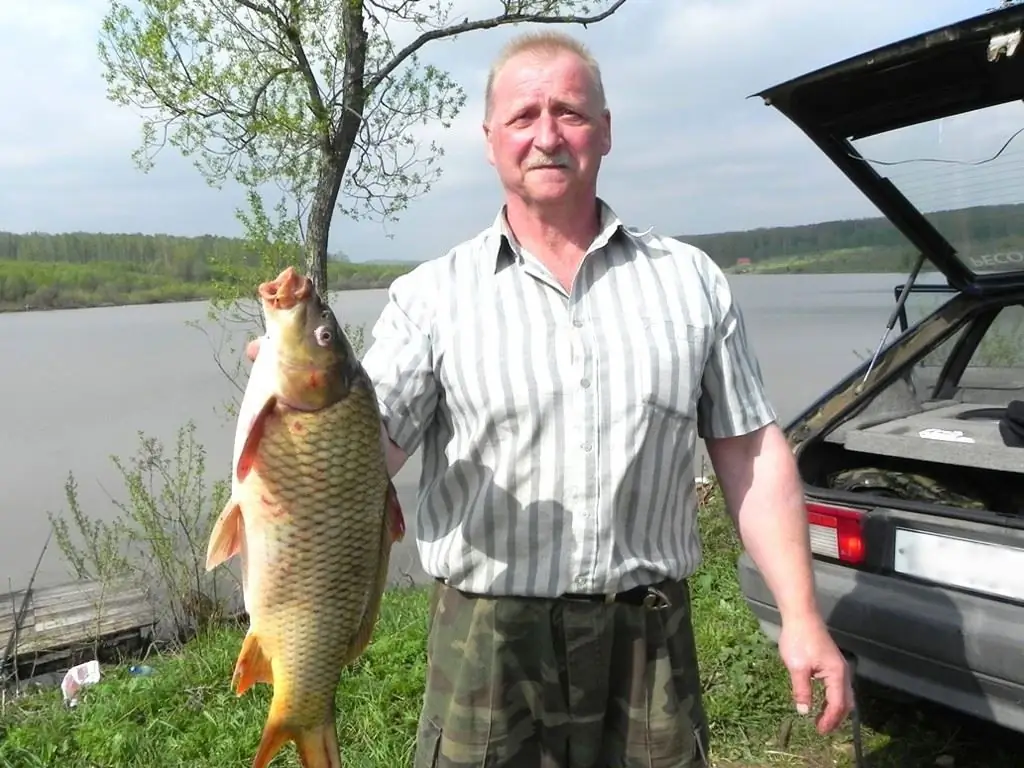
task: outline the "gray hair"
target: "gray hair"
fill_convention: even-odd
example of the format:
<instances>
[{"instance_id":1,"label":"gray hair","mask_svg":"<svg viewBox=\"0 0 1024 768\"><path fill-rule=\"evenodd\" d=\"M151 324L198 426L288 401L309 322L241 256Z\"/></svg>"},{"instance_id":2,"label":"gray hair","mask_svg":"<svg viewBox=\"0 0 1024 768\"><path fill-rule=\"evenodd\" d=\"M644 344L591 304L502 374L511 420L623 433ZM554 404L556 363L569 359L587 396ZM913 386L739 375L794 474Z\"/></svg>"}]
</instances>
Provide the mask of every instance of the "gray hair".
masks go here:
<instances>
[{"instance_id":1,"label":"gray hair","mask_svg":"<svg viewBox=\"0 0 1024 768\"><path fill-rule=\"evenodd\" d=\"M594 57L585 45L570 35L556 31L526 32L506 44L492 64L487 77L485 92L485 120L490 118L492 106L492 97L494 81L502 68L510 59L522 53L529 53L552 56L561 53L571 53L581 60L589 74L602 109L606 107L606 98L599 65Z\"/></svg>"}]
</instances>

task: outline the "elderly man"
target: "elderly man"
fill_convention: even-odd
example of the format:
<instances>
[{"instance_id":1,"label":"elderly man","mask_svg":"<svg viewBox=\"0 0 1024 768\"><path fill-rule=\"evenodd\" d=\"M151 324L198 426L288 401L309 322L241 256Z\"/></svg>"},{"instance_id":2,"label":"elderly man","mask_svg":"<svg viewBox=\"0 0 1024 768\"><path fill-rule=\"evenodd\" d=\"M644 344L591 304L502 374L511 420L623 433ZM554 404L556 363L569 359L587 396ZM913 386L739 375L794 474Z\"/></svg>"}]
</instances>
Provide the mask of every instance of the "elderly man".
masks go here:
<instances>
[{"instance_id":1,"label":"elderly man","mask_svg":"<svg viewBox=\"0 0 1024 768\"><path fill-rule=\"evenodd\" d=\"M441 583L431 623L428 675L415 755L416 768L596 768L600 766L707 766L708 740L686 581L701 560L693 474L697 435L704 438L728 508L783 612L780 655L790 671L796 707L808 711L812 677L825 680L827 701L818 730L834 729L851 709L848 671L816 607L801 484L746 340L741 314L722 273L706 254L686 244L626 227L596 192L599 166L611 148L611 125L598 66L585 48L568 36L548 33L520 36L496 60L487 83L484 128L488 155L505 191L505 203L491 227L395 281L363 362L376 384L392 474L420 447L424 464L415 532L424 569Z\"/></svg>"}]
</instances>

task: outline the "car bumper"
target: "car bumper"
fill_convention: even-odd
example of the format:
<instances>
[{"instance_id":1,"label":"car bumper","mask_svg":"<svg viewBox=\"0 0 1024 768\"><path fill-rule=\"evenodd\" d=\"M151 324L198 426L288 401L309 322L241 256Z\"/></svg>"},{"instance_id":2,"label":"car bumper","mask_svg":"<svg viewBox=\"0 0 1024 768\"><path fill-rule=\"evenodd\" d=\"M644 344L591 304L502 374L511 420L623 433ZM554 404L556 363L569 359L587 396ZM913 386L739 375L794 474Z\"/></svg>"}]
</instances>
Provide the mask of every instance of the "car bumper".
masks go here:
<instances>
[{"instance_id":1,"label":"car bumper","mask_svg":"<svg viewBox=\"0 0 1024 768\"><path fill-rule=\"evenodd\" d=\"M907 693L943 704L1024 733L1024 666L1021 662L1021 643L1024 607L961 592L853 570L830 563L814 561L817 599L836 644L849 656L855 657L858 676ZM745 598L768 638L777 643L781 619L772 595L746 552L738 560L740 586Z\"/></svg>"}]
</instances>

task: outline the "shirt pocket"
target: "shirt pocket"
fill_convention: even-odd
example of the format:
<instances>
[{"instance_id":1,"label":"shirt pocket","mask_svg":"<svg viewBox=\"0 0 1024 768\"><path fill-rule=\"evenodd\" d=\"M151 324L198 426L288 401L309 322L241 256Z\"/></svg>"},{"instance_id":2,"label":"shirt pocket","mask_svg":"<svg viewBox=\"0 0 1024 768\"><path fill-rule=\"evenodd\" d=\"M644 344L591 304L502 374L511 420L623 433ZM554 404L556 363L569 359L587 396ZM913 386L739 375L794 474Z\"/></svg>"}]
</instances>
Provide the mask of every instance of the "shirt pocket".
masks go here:
<instances>
[{"instance_id":1,"label":"shirt pocket","mask_svg":"<svg viewBox=\"0 0 1024 768\"><path fill-rule=\"evenodd\" d=\"M636 340L637 360L642 400L648 406L667 415L687 420L696 419L707 349L708 332L705 326L670 320L644 317L640 319L640 332Z\"/></svg>"}]
</instances>

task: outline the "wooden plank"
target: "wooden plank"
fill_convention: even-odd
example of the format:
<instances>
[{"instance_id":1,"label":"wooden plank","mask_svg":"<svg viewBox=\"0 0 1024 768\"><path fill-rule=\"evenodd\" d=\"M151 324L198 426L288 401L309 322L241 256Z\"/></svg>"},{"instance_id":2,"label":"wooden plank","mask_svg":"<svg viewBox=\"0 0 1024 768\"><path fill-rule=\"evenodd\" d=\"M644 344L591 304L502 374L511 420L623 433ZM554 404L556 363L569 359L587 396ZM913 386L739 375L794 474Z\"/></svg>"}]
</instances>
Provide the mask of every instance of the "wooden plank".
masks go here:
<instances>
[{"instance_id":1,"label":"wooden plank","mask_svg":"<svg viewBox=\"0 0 1024 768\"><path fill-rule=\"evenodd\" d=\"M84 611L60 617L52 617L45 619L37 618L33 629L35 635L50 633L60 633L75 627L85 627L91 624L95 624L97 620L110 621L138 620L145 623L151 620L152 612L149 606L126 605L98 611Z\"/></svg>"},{"instance_id":2,"label":"wooden plank","mask_svg":"<svg viewBox=\"0 0 1024 768\"><path fill-rule=\"evenodd\" d=\"M79 585L65 585L45 590L34 591L32 597L32 603L37 608L51 609L69 603L84 603L99 602L124 596L131 596L135 599L144 599L146 593L140 587L129 583L113 583L105 586L98 582L85 582Z\"/></svg>"},{"instance_id":3,"label":"wooden plank","mask_svg":"<svg viewBox=\"0 0 1024 768\"><path fill-rule=\"evenodd\" d=\"M95 614L128 607L149 606L145 594L120 596L105 600L89 601L67 601L65 604L44 609L38 605L34 606L34 615L35 625L39 627L50 622L64 620L70 617L76 617L86 614Z\"/></svg>"},{"instance_id":4,"label":"wooden plank","mask_svg":"<svg viewBox=\"0 0 1024 768\"><path fill-rule=\"evenodd\" d=\"M13 628L15 619L24 601L25 589L17 592L7 593L0 597L0 634L8 634ZM28 618L31 613L31 598L29 604L26 608L23 620Z\"/></svg>"},{"instance_id":5,"label":"wooden plank","mask_svg":"<svg viewBox=\"0 0 1024 768\"><path fill-rule=\"evenodd\" d=\"M143 590L134 584L124 582L107 584L94 581L78 581L32 591L23 616L17 640L15 653L19 655L55 651L64 647L85 644L112 634L141 630L154 625L158 622ZM14 628L15 610L10 608L12 593L0 597L0 606L6 601L8 607L6 611L0 610L0 639L5 641ZM13 593L15 603L19 606L24 593ZM0 646L0 661L5 658L2 644Z\"/></svg>"}]
</instances>

